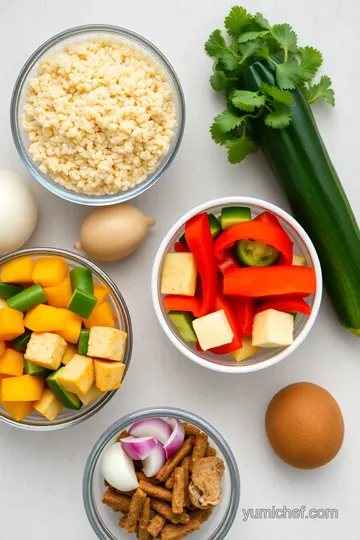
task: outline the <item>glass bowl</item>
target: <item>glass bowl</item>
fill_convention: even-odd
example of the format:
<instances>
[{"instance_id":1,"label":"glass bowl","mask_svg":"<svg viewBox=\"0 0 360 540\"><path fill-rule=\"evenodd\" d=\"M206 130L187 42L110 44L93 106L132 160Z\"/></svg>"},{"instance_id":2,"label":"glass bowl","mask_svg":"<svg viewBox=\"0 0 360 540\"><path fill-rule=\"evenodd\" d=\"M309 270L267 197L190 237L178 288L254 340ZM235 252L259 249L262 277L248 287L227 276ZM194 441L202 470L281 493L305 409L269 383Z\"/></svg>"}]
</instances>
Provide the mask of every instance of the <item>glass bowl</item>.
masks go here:
<instances>
[{"instance_id":1,"label":"glass bowl","mask_svg":"<svg viewBox=\"0 0 360 540\"><path fill-rule=\"evenodd\" d=\"M130 315L124 299L117 287L110 277L94 264L81 256L62 249L48 248L33 248L18 251L0 258L0 271L2 265L12 260L25 256L30 256L36 258L52 255L57 255L63 257L66 261L70 269L76 266L82 266L91 270L94 278L94 282L104 286L110 290L110 294L108 300L110 301L117 320L116 327L128 333L128 335L124 357L123 361L126 366L123 379L124 379L130 364L133 342L133 336ZM35 411L19 422L13 420L0 404L0 421L24 430L35 431L50 431L65 428L79 423L89 418L95 414L101 409L114 397L117 390L105 394L89 404L88 406L84 406L79 410L75 410L64 408L60 413L55 420L51 422Z\"/></svg>"},{"instance_id":2,"label":"glass bowl","mask_svg":"<svg viewBox=\"0 0 360 540\"><path fill-rule=\"evenodd\" d=\"M241 374L255 371L269 367L283 360L295 350L304 340L315 322L320 306L322 294L322 275L319 259L312 242L307 234L298 222L286 212L280 208L263 200L245 197L226 197L207 202L193 209L179 219L166 235L159 248L155 258L152 274L152 298L156 314L163 330L170 340L183 355L202 366L215 371ZM250 207L253 218L264 211L268 211L274 214L294 243L294 252L305 257L307 266L314 268L316 277L316 293L306 299L312 310L310 317L298 314L295 319L293 344L287 347L262 349L257 353L249 358L237 363L230 355L222 356L216 355L210 352L198 352L192 344L185 343L169 319L165 310L160 290L163 261L166 253L173 251L173 246L184 233L185 223L191 218L201 212L209 212L219 216L221 208L236 205Z\"/></svg>"},{"instance_id":3,"label":"glass bowl","mask_svg":"<svg viewBox=\"0 0 360 540\"><path fill-rule=\"evenodd\" d=\"M185 119L185 105L183 92L178 78L172 66L163 54L151 43L141 36L131 31L120 27L108 25L84 25L64 31L51 38L42 45L32 54L23 67L16 81L11 101L10 117L13 139L17 150L26 167L35 179L48 190L66 200L85 205L98 206L111 205L129 200L143 193L157 182L172 162L179 148L183 135ZM113 195L95 196L97 195L82 194L69 190L57 183L48 175L40 171L38 164L34 162L28 150L29 146L29 138L22 125L21 119L29 80L35 76L38 65L44 57L50 56L61 49L70 42L89 39L100 36L113 37L130 44L158 62L166 74L174 95L176 111L176 124L169 151L158 164L156 170L147 177L144 181L133 188Z\"/></svg>"},{"instance_id":4,"label":"glass bowl","mask_svg":"<svg viewBox=\"0 0 360 540\"><path fill-rule=\"evenodd\" d=\"M104 482L100 469L100 457L106 446L114 442L118 434L137 421L155 417L175 417L182 421L189 422L208 435L210 444L217 450L217 455L225 462L225 471L223 479L223 495L220 503L214 511L209 521L202 525L201 529L188 537L194 540L221 540L225 538L235 519L238 510L240 498L240 479L236 460L229 446L217 430L206 421L191 413L180 409L163 407L140 410L125 416L110 426L101 436L93 448L86 463L83 480L83 498L87 516L92 527L100 540L124 540L130 538L125 532L117 526L120 515L101 503L102 497L105 491Z\"/></svg>"}]
</instances>

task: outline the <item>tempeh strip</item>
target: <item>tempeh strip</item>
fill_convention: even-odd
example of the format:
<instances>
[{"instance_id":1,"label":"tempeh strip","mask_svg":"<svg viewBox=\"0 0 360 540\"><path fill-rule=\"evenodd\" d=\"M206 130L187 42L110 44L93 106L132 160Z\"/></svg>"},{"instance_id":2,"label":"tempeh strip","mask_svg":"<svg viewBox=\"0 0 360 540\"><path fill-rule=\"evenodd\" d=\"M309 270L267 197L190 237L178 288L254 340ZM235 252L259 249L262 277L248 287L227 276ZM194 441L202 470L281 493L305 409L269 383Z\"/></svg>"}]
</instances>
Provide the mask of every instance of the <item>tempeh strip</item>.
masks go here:
<instances>
[{"instance_id":1,"label":"tempeh strip","mask_svg":"<svg viewBox=\"0 0 360 540\"><path fill-rule=\"evenodd\" d=\"M178 523L187 524L190 520L190 516L185 512L178 514L174 514L170 506L164 502L156 499L151 498L151 508L156 512L161 515L174 524L180 524Z\"/></svg>"},{"instance_id":2,"label":"tempeh strip","mask_svg":"<svg viewBox=\"0 0 360 540\"><path fill-rule=\"evenodd\" d=\"M183 467L184 471L184 479L185 483L184 488L184 506L187 507L191 505L191 503L189 495L188 488L190 481L190 476L191 458L189 455L182 460L181 465Z\"/></svg>"},{"instance_id":3,"label":"tempeh strip","mask_svg":"<svg viewBox=\"0 0 360 540\"><path fill-rule=\"evenodd\" d=\"M181 447L177 453L169 460L165 463L156 476L159 482L164 482L168 478L175 468L179 465L183 458L187 456L190 452L194 444L194 437L189 437L191 438L186 439Z\"/></svg>"},{"instance_id":4,"label":"tempeh strip","mask_svg":"<svg viewBox=\"0 0 360 540\"><path fill-rule=\"evenodd\" d=\"M154 485L158 485L159 483L157 479L155 477L149 478L141 471L136 471L136 475L139 482L142 480Z\"/></svg>"},{"instance_id":5,"label":"tempeh strip","mask_svg":"<svg viewBox=\"0 0 360 540\"><path fill-rule=\"evenodd\" d=\"M213 510L213 508L205 510L197 509L191 512L191 520L196 520L200 522L200 524L202 524L209 520L212 514Z\"/></svg>"},{"instance_id":6,"label":"tempeh strip","mask_svg":"<svg viewBox=\"0 0 360 540\"><path fill-rule=\"evenodd\" d=\"M112 486L105 480L104 481L104 485L109 488L108 489L117 493L120 494L126 495L130 497L130 498L132 497L136 490L128 491L121 491L117 489Z\"/></svg>"},{"instance_id":7,"label":"tempeh strip","mask_svg":"<svg viewBox=\"0 0 360 540\"><path fill-rule=\"evenodd\" d=\"M176 514L180 514L184 511L185 489L185 472L183 467L177 467L175 470L174 484L174 488L172 494L172 511Z\"/></svg>"},{"instance_id":8,"label":"tempeh strip","mask_svg":"<svg viewBox=\"0 0 360 540\"><path fill-rule=\"evenodd\" d=\"M127 520L127 515L124 515L121 519L120 517L118 524L119 528L125 529Z\"/></svg>"},{"instance_id":9,"label":"tempeh strip","mask_svg":"<svg viewBox=\"0 0 360 540\"><path fill-rule=\"evenodd\" d=\"M129 512L126 525L126 531L128 534L135 533L138 521L139 520L143 505L146 498L146 494L141 489L137 489L134 495L131 500L130 505Z\"/></svg>"},{"instance_id":10,"label":"tempeh strip","mask_svg":"<svg viewBox=\"0 0 360 540\"><path fill-rule=\"evenodd\" d=\"M217 454L216 450L209 444L208 443L207 448L205 453L205 457L215 457Z\"/></svg>"},{"instance_id":11,"label":"tempeh strip","mask_svg":"<svg viewBox=\"0 0 360 540\"><path fill-rule=\"evenodd\" d=\"M161 532L161 531L166 523L166 518L158 514L156 514L152 519L148 528L148 532L151 536L155 538L159 536Z\"/></svg>"},{"instance_id":12,"label":"tempeh strip","mask_svg":"<svg viewBox=\"0 0 360 540\"><path fill-rule=\"evenodd\" d=\"M199 429L191 424L185 422L184 421L183 426L185 430L185 434L186 438L191 437L191 436L195 437L200 433L200 429Z\"/></svg>"},{"instance_id":13,"label":"tempeh strip","mask_svg":"<svg viewBox=\"0 0 360 540\"><path fill-rule=\"evenodd\" d=\"M201 432L196 436L192 456L192 466L193 466L195 462L205 457L205 455L208 443L208 437L205 433Z\"/></svg>"},{"instance_id":14,"label":"tempeh strip","mask_svg":"<svg viewBox=\"0 0 360 540\"><path fill-rule=\"evenodd\" d=\"M180 540L185 537L200 529L201 525L199 521L195 520L191 520L188 524L182 525L178 525L166 524L161 533L161 540Z\"/></svg>"},{"instance_id":15,"label":"tempeh strip","mask_svg":"<svg viewBox=\"0 0 360 540\"><path fill-rule=\"evenodd\" d=\"M139 484L139 488L141 489L148 495L158 499L163 500L170 503L172 502L172 492L160 486L153 485L149 483L142 480L140 480Z\"/></svg>"},{"instance_id":16,"label":"tempeh strip","mask_svg":"<svg viewBox=\"0 0 360 540\"><path fill-rule=\"evenodd\" d=\"M150 513L151 515L150 499L146 498L144 502L142 510L139 521L139 540L150 540L150 535L147 530L150 523Z\"/></svg>"},{"instance_id":17,"label":"tempeh strip","mask_svg":"<svg viewBox=\"0 0 360 540\"><path fill-rule=\"evenodd\" d=\"M110 507L114 511L120 511L124 513L128 513L130 508L131 498L126 495L119 494L109 489L104 494L102 499L102 503Z\"/></svg>"},{"instance_id":18,"label":"tempeh strip","mask_svg":"<svg viewBox=\"0 0 360 540\"><path fill-rule=\"evenodd\" d=\"M165 483L165 487L168 489L172 490L174 486L174 479L175 471L173 471L167 479Z\"/></svg>"},{"instance_id":19,"label":"tempeh strip","mask_svg":"<svg viewBox=\"0 0 360 540\"><path fill-rule=\"evenodd\" d=\"M116 442L119 442L122 441L120 440L129 436L129 433L125 430L126 431L121 432L116 439Z\"/></svg>"}]
</instances>

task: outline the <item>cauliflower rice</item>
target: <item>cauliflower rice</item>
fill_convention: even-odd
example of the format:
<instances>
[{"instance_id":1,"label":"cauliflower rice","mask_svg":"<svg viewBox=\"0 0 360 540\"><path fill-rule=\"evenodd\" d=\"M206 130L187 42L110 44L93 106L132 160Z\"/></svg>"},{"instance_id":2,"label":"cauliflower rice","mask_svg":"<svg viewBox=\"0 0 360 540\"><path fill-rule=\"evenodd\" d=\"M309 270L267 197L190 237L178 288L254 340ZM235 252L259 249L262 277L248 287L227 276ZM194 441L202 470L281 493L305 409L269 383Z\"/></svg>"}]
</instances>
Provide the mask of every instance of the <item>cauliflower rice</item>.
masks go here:
<instances>
[{"instance_id":1,"label":"cauliflower rice","mask_svg":"<svg viewBox=\"0 0 360 540\"><path fill-rule=\"evenodd\" d=\"M31 144L29 149L34 161L40 164L39 169L44 173L48 173L54 181L73 191L98 196L125 191L144 181L157 167L162 158L168 153L176 122L175 103L171 87L160 64L131 45L114 39L101 38L66 45L63 50L43 60L37 71L37 76L30 80L22 120Z\"/></svg>"}]
</instances>

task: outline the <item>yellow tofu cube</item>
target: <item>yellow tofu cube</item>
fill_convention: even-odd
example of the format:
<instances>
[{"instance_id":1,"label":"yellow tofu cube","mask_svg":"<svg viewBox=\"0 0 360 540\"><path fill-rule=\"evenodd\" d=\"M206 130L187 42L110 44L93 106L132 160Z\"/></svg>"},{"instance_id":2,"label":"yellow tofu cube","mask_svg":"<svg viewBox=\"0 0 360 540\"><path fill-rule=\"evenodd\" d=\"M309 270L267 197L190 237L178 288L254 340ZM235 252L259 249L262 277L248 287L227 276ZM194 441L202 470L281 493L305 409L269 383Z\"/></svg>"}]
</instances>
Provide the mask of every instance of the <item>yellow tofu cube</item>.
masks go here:
<instances>
[{"instance_id":1,"label":"yellow tofu cube","mask_svg":"<svg viewBox=\"0 0 360 540\"><path fill-rule=\"evenodd\" d=\"M294 317L290 314L271 309L255 314L253 328L252 345L255 347L262 347L273 348L287 346L293 344Z\"/></svg>"},{"instance_id":2,"label":"yellow tofu cube","mask_svg":"<svg viewBox=\"0 0 360 540\"><path fill-rule=\"evenodd\" d=\"M39 366L54 370L58 369L61 363L62 358L66 348L66 342L60 335L44 332L46 333L39 333L33 332L24 355L26 359Z\"/></svg>"},{"instance_id":3,"label":"yellow tofu cube","mask_svg":"<svg viewBox=\"0 0 360 540\"><path fill-rule=\"evenodd\" d=\"M191 296L195 295L197 276L197 270L194 257L192 253L167 253L165 256L162 269L161 292L163 294L170 294Z\"/></svg>"},{"instance_id":4,"label":"yellow tofu cube","mask_svg":"<svg viewBox=\"0 0 360 540\"><path fill-rule=\"evenodd\" d=\"M71 360L78 350L76 346L72 344L67 344L64 354L62 358L61 362L63 365L67 365Z\"/></svg>"},{"instance_id":5,"label":"yellow tofu cube","mask_svg":"<svg viewBox=\"0 0 360 540\"><path fill-rule=\"evenodd\" d=\"M232 329L224 311L225 310L220 310L194 320L193 323L193 327L201 347L204 351L212 348L231 343L234 336Z\"/></svg>"},{"instance_id":6,"label":"yellow tofu cube","mask_svg":"<svg viewBox=\"0 0 360 540\"><path fill-rule=\"evenodd\" d=\"M122 362L124 356L127 337L127 333L115 328L95 326L90 329L88 348L88 356Z\"/></svg>"},{"instance_id":7,"label":"yellow tofu cube","mask_svg":"<svg viewBox=\"0 0 360 540\"><path fill-rule=\"evenodd\" d=\"M80 395L78 396L81 401L85 406L95 400L103 394L103 392L93 384L89 390L85 395ZM96 371L95 360L94 362L95 371Z\"/></svg>"},{"instance_id":8,"label":"yellow tofu cube","mask_svg":"<svg viewBox=\"0 0 360 540\"><path fill-rule=\"evenodd\" d=\"M5 299L1 298L0 299L0 309L2 309L6 307L7 307L7 301Z\"/></svg>"},{"instance_id":9,"label":"yellow tofu cube","mask_svg":"<svg viewBox=\"0 0 360 540\"><path fill-rule=\"evenodd\" d=\"M252 338L251 336L241 337L243 347L229 354L233 357L235 361L239 362L246 359L255 354L261 349L252 345Z\"/></svg>"},{"instance_id":10,"label":"yellow tofu cube","mask_svg":"<svg viewBox=\"0 0 360 540\"><path fill-rule=\"evenodd\" d=\"M75 354L71 360L62 370L58 377L59 383L69 392L79 395L85 395L89 390L95 380L93 359L86 356Z\"/></svg>"},{"instance_id":11,"label":"yellow tofu cube","mask_svg":"<svg viewBox=\"0 0 360 540\"><path fill-rule=\"evenodd\" d=\"M46 388L43 393L41 398L36 402L34 402L33 407L37 411L50 421L54 420L62 410L63 406L57 399L53 393L50 389Z\"/></svg>"},{"instance_id":12,"label":"yellow tofu cube","mask_svg":"<svg viewBox=\"0 0 360 540\"><path fill-rule=\"evenodd\" d=\"M122 380L126 365L122 363L117 363L100 360L94 360L95 374L95 383L98 389L104 392L115 390L119 388Z\"/></svg>"},{"instance_id":13,"label":"yellow tofu cube","mask_svg":"<svg viewBox=\"0 0 360 540\"><path fill-rule=\"evenodd\" d=\"M295 254L293 254L293 258L292 263L293 266L305 266L306 262L305 257Z\"/></svg>"}]
</instances>

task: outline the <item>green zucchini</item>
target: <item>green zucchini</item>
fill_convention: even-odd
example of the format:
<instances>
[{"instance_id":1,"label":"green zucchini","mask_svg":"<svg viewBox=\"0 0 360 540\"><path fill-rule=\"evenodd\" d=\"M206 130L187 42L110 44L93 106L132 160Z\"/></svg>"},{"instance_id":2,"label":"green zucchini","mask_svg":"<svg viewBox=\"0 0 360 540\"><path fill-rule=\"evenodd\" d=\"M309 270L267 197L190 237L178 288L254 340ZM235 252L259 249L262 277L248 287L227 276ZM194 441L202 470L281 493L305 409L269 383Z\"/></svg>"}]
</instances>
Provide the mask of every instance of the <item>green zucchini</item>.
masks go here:
<instances>
[{"instance_id":1,"label":"green zucchini","mask_svg":"<svg viewBox=\"0 0 360 540\"><path fill-rule=\"evenodd\" d=\"M253 122L254 134L258 139L264 154L278 181L286 194L295 216L309 235L313 242L320 258L325 286L342 325L357 335L360 335L360 231L348 200L321 137L312 113L300 89L291 90L293 101L293 116L291 124L283 129L273 129L266 126L262 118ZM245 69L242 75L243 89L257 91L262 83L276 84L272 65L266 62L257 62Z\"/></svg>"}]
</instances>

